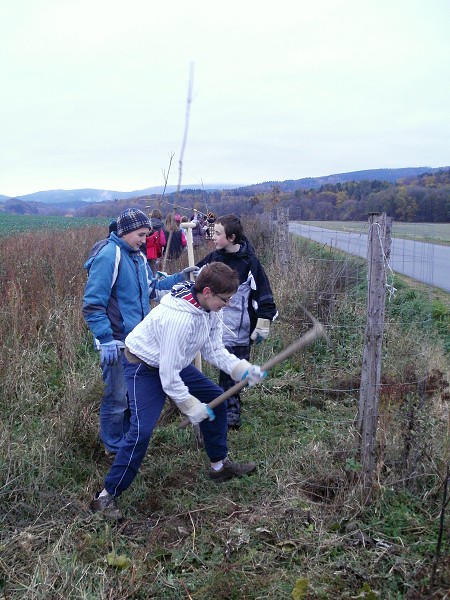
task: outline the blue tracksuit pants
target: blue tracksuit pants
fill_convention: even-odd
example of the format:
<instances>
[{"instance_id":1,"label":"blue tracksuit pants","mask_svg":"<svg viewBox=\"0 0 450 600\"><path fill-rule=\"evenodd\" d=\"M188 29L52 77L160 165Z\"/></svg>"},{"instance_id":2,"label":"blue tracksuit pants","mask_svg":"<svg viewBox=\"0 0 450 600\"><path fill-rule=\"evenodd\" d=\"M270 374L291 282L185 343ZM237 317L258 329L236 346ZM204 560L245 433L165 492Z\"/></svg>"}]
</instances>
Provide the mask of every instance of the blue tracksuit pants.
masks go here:
<instances>
[{"instance_id":1,"label":"blue tracksuit pants","mask_svg":"<svg viewBox=\"0 0 450 600\"><path fill-rule=\"evenodd\" d=\"M153 430L159 418L165 402L166 394L162 388L158 369L150 368L141 363L137 364L130 363L124 358L124 371L127 384L130 414L130 427L116 455L115 461L105 479L105 488L112 496L118 496L130 486L136 476L147 450ZM227 403L225 401L213 410L216 418L212 421L205 420L200 423L200 429L203 436L206 452L211 462L217 462L227 457ZM204 403L208 403L220 395L224 391L191 364L180 372L180 376L188 388L190 393Z\"/></svg>"}]
</instances>

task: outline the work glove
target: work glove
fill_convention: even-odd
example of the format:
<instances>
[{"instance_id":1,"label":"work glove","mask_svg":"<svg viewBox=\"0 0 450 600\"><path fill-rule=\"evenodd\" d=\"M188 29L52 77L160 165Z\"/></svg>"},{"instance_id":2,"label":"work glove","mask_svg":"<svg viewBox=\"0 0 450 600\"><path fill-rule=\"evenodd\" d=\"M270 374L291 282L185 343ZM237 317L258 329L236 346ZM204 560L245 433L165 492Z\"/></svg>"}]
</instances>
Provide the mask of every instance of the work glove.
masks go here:
<instances>
[{"instance_id":1,"label":"work glove","mask_svg":"<svg viewBox=\"0 0 450 600\"><path fill-rule=\"evenodd\" d=\"M265 379L267 375L267 371L262 371L260 366L256 365L251 365L249 369L244 373L241 379L247 378L248 386L251 387L255 385Z\"/></svg>"},{"instance_id":2,"label":"work glove","mask_svg":"<svg viewBox=\"0 0 450 600\"><path fill-rule=\"evenodd\" d=\"M119 352L117 344L115 340L101 344L99 349L100 351L100 359L101 365L114 365L118 363L119 359Z\"/></svg>"},{"instance_id":3,"label":"work glove","mask_svg":"<svg viewBox=\"0 0 450 600\"><path fill-rule=\"evenodd\" d=\"M197 277L200 270L199 267L195 266L189 266L181 271L180 275L181 274L185 280L190 280L191 278L191 272L194 280Z\"/></svg>"},{"instance_id":4,"label":"work glove","mask_svg":"<svg viewBox=\"0 0 450 600\"><path fill-rule=\"evenodd\" d=\"M212 409L206 404L199 401L195 396L189 395L186 400L178 403L179 408L189 419L192 424L197 424L204 420L208 418L211 421L215 419L215 415Z\"/></svg>"},{"instance_id":5,"label":"work glove","mask_svg":"<svg viewBox=\"0 0 450 600\"><path fill-rule=\"evenodd\" d=\"M251 364L248 360L242 359L236 365L233 369L230 375L234 381L241 381L247 378L248 380L248 386L250 387L258 383L264 379L267 375L267 371L261 371L260 366Z\"/></svg>"},{"instance_id":6,"label":"work glove","mask_svg":"<svg viewBox=\"0 0 450 600\"><path fill-rule=\"evenodd\" d=\"M257 343L259 343L266 339L269 335L270 327L270 320L268 319L258 318L255 328L251 334L250 338Z\"/></svg>"}]
</instances>

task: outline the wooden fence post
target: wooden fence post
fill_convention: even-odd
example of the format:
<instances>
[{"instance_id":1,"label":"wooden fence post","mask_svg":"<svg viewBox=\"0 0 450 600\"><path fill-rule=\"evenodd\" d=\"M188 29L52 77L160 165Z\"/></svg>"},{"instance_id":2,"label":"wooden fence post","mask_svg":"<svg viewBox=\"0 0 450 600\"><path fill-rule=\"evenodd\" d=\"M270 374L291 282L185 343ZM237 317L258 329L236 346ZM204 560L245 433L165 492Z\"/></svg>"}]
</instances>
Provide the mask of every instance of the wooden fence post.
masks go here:
<instances>
[{"instance_id":1,"label":"wooden fence post","mask_svg":"<svg viewBox=\"0 0 450 600\"><path fill-rule=\"evenodd\" d=\"M277 233L278 247L275 249L277 262L280 269L283 274L287 274L289 267L290 252L289 239L289 208L277 208Z\"/></svg>"},{"instance_id":2,"label":"wooden fence post","mask_svg":"<svg viewBox=\"0 0 450 600\"><path fill-rule=\"evenodd\" d=\"M378 407L381 367L382 342L384 326L386 287L386 264L390 255L391 231L392 218L386 219L386 213L371 213L369 217L369 228L367 257L368 261L368 293L367 316L363 354L357 427L360 437L360 451L362 467L362 480L365 499L370 501L371 497L376 459L376 439L378 419Z\"/></svg>"},{"instance_id":3,"label":"wooden fence post","mask_svg":"<svg viewBox=\"0 0 450 600\"><path fill-rule=\"evenodd\" d=\"M193 233L192 231L196 224L192 222L182 224L186 231L187 242L188 262L188 266L195 266L195 261L193 247ZM204 448L204 442L202 434L200 428L199 424L195 424L193 428L198 448ZM197 352L194 363L196 368L202 372L202 360L200 352ZM190 280L195 280L193 275L191 272Z\"/></svg>"}]
</instances>

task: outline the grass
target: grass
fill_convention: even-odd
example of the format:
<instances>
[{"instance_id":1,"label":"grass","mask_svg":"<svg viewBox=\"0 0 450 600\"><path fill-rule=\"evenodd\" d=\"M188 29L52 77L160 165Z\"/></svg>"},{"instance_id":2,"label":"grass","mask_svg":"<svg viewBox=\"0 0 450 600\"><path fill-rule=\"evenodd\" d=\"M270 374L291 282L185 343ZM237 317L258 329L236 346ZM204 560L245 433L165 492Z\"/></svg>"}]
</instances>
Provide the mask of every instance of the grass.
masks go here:
<instances>
[{"instance_id":1,"label":"grass","mask_svg":"<svg viewBox=\"0 0 450 600\"><path fill-rule=\"evenodd\" d=\"M393 237L444 245L450 245L450 223L408 223L393 221L392 232ZM368 221L299 221L304 224L339 231L361 233L368 233Z\"/></svg>"},{"instance_id":2,"label":"grass","mask_svg":"<svg viewBox=\"0 0 450 600\"><path fill-rule=\"evenodd\" d=\"M179 429L179 416L168 411L154 435L140 474L119 501L127 520L116 527L91 514L87 505L106 474L98 432L98 409L102 388L98 359L80 313L85 278L82 265L94 240L104 237L104 226L64 232L32 232L0 240L0 331L4 349L0 363L0 505L0 590L6 600L107 599L257 599L444 598L448 588L448 535L438 562L435 558L446 466L449 460L448 425L448 357L444 351L445 295L437 306L422 287L399 286L399 294L387 318L374 501L367 506L360 499L358 445L354 430L365 319L365 268L362 261L327 251L305 240L295 243L288 277L284 279L270 253L273 243L267 231L254 223L246 225L255 248L268 256L266 263L280 313L268 341L253 348L253 360L262 364L310 326L299 307L303 304L326 324L336 355L321 341L273 370L263 384L243 394L243 428L228 435L232 459L257 461L259 471L253 476L218 485L208 480L206 454L197 449L192 429ZM204 371L216 378L214 370L204 363ZM436 577L431 581L433 564L437 565Z\"/></svg>"},{"instance_id":3,"label":"grass","mask_svg":"<svg viewBox=\"0 0 450 600\"><path fill-rule=\"evenodd\" d=\"M103 217L75 217L32 215L19 215L0 211L0 237L8 236L20 232L42 230L54 230L58 231L76 228L83 228L90 225L103 225L105 232L111 219Z\"/></svg>"}]
</instances>

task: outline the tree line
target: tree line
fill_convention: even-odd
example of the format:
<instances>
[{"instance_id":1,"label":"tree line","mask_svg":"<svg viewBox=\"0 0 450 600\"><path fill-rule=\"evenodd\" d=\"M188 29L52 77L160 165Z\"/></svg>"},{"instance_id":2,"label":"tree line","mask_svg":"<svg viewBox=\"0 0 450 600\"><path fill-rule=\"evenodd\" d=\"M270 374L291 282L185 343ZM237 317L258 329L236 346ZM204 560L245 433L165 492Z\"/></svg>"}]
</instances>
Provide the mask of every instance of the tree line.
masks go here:
<instances>
[{"instance_id":1,"label":"tree line","mask_svg":"<svg viewBox=\"0 0 450 600\"><path fill-rule=\"evenodd\" d=\"M217 215L232 213L252 216L277 207L289 208L291 220L338 220L345 221L366 220L368 212L385 212L396 220L402 222L450 222L450 170L441 170L391 182L382 180L345 181L332 184L328 183L316 188L294 188L275 181L268 186L250 186L232 190L208 191L197 189L188 189L165 195L152 195L129 199L90 203L70 211L74 216L105 217L115 217L125 208L132 206L148 211L157 207L165 215L175 207L178 213L191 217L194 208L204 213L211 211ZM68 210L47 204L29 203L13 199L5 204L5 210L19 214L65 214Z\"/></svg>"},{"instance_id":2,"label":"tree line","mask_svg":"<svg viewBox=\"0 0 450 600\"><path fill-rule=\"evenodd\" d=\"M179 212L189 217L195 207L202 212L213 211L216 215L231 213L242 215L252 215L279 207L289 208L291 219L302 220L341 220L346 221L365 220L370 212L385 212L396 220L403 222L450 222L450 171L440 171L400 180L394 183L378 180L351 181L324 185L317 189L298 189L294 191L283 191L276 183L266 192L255 193L249 188L208 192L201 190L184 190L176 194L170 194L163 198L157 195L129 200L117 200L112 203L93 204L77 211L77 216L114 216L127 206L135 205L141 208L148 206L161 209L164 215L175 207Z\"/></svg>"}]
</instances>

